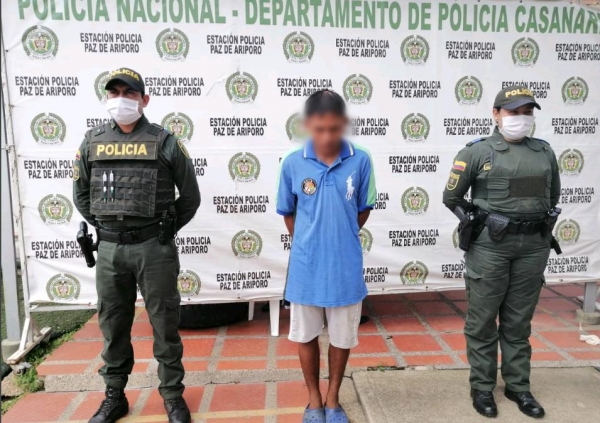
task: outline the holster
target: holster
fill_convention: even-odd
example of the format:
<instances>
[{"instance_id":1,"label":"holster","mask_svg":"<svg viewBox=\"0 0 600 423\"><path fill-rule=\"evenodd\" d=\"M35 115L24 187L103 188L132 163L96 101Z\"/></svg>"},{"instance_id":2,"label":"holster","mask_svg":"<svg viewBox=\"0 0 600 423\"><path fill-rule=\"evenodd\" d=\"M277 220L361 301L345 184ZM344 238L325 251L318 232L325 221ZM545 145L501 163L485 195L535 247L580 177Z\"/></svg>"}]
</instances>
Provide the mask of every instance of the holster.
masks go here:
<instances>
[{"instance_id":1,"label":"holster","mask_svg":"<svg viewBox=\"0 0 600 423\"><path fill-rule=\"evenodd\" d=\"M458 228L459 248L464 251L468 251L470 245L473 240L477 239L483 228L480 211L474 207L470 207L468 212L461 206L457 206L454 211L454 214L458 217L460 222Z\"/></svg>"},{"instance_id":2,"label":"holster","mask_svg":"<svg viewBox=\"0 0 600 423\"><path fill-rule=\"evenodd\" d=\"M558 218L562 211L561 208L555 207L547 213L546 222L548 232L552 233L557 222ZM556 253L558 255L562 254L562 251L558 242L556 238L552 235L551 247Z\"/></svg>"},{"instance_id":3,"label":"holster","mask_svg":"<svg viewBox=\"0 0 600 423\"><path fill-rule=\"evenodd\" d=\"M159 228L158 239L159 243L163 245L170 241L176 236L176 224L177 220L175 206L170 206L168 211L163 212L161 219L159 223Z\"/></svg>"},{"instance_id":4,"label":"holster","mask_svg":"<svg viewBox=\"0 0 600 423\"><path fill-rule=\"evenodd\" d=\"M486 225L488 228L490 239L497 242L501 241L508 230L508 227L510 222L510 218L494 213L492 213L487 216L486 221Z\"/></svg>"}]
</instances>

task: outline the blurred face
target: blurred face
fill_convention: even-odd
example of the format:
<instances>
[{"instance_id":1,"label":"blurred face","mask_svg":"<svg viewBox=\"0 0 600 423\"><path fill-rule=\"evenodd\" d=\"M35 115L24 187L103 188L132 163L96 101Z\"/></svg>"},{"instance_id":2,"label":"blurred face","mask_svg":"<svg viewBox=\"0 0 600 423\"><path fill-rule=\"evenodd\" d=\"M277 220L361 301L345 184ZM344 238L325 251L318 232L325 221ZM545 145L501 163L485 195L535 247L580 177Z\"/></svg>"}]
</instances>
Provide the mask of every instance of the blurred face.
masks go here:
<instances>
[{"instance_id":1,"label":"blurred face","mask_svg":"<svg viewBox=\"0 0 600 423\"><path fill-rule=\"evenodd\" d=\"M145 107L146 107L150 99L148 95L144 95L143 96L141 92L131 89L128 85L116 83L110 87L107 91L107 99L117 98L121 97L136 101L140 104L140 110Z\"/></svg>"},{"instance_id":2,"label":"blurred face","mask_svg":"<svg viewBox=\"0 0 600 423\"><path fill-rule=\"evenodd\" d=\"M315 150L319 152L328 153L335 152L339 147L342 141L347 125L348 121L346 117L338 115L334 113L325 113L323 114L314 114L305 120L305 126L308 133L313 141Z\"/></svg>"},{"instance_id":3,"label":"blurred face","mask_svg":"<svg viewBox=\"0 0 600 423\"><path fill-rule=\"evenodd\" d=\"M506 116L516 116L520 115L533 116L534 105L528 104L513 110L509 110L502 108L499 111L493 108L493 116L496 123L498 124L499 128L502 128L502 118Z\"/></svg>"}]
</instances>

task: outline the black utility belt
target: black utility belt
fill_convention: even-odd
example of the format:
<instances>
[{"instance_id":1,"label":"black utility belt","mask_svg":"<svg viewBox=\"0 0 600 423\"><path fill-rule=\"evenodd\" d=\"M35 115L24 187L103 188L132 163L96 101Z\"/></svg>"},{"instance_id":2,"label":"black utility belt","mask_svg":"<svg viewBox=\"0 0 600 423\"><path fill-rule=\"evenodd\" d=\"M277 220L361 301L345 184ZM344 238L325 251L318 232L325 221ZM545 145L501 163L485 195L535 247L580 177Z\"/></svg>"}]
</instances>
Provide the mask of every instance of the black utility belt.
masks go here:
<instances>
[{"instance_id":1,"label":"black utility belt","mask_svg":"<svg viewBox=\"0 0 600 423\"><path fill-rule=\"evenodd\" d=\"M98 227L98 236L99 240L121 244L132 244L139 243L159 235L160 228L160 224L158 223L145 227L129 231L120 231L106 230Z\"/></svg>"},{"instance_id":2,"label":"black utility belt","mask_svg":"<svg viewBox=\"0 0 600 423\"><path fill-rule=\"evenodd\" d=\"M490 229L497 229L500 223L501 228L501 232L513 234L534 234L543 232L547 230L547 225L546 220L526 221L517 221L511 220L507 217L492 213L487 215L483 223Z\"/></svg>"}]
</instances>

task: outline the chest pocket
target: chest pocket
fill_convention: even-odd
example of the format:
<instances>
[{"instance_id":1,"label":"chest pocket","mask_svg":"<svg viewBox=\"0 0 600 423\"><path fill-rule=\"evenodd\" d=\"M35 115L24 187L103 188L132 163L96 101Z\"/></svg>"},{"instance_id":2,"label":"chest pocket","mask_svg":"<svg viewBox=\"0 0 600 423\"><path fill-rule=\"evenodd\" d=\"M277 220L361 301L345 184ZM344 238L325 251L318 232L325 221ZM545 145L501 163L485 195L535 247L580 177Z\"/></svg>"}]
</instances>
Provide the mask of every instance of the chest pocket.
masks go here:
<instances>
[{"instance_id":1,"label":"chest pocket","mask_svg":"<svg viewBox=\"0 0 600 423\"><path fill-rule=\"evenodd\" d=\"M123 166L115 166L113 167L96 167L92 168L90 184L91 198L91 213L97 216L118 215L144 217L155 217L156 194L158 178L158 169L146 169Z\"/></svg>"}]
</instances>

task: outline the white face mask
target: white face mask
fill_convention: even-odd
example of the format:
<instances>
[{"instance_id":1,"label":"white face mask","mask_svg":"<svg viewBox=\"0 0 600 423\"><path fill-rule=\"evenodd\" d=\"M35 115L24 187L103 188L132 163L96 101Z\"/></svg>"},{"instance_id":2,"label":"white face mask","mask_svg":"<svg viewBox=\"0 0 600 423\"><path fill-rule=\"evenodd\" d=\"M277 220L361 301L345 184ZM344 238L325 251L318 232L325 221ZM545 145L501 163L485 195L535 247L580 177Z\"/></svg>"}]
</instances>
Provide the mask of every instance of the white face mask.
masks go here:
<instances>
[{"instance_id":1,"label":"white face mask","mask_svg":"<svg viewBox=\"0 0 600 423\"><path fill-rule=\"evenodd\" d=\"M506 116L502 117L502 126L498 131L509 141L520 141L529 134L534 125L535 117L528 115L518 115L516 116Z\"/></svg>"},{"instance_id":2,"label":"white face mask","mask_svg":"<svg viewBox=\"0 0 600 423\"><path fill-rule=\"evenodd\" d=\"M140 105L138 101L133 100L122 97L107 99L106 106L107 111L116 122L125 125L131 124L141 118Z\"/></svg>"}]
</instances>

